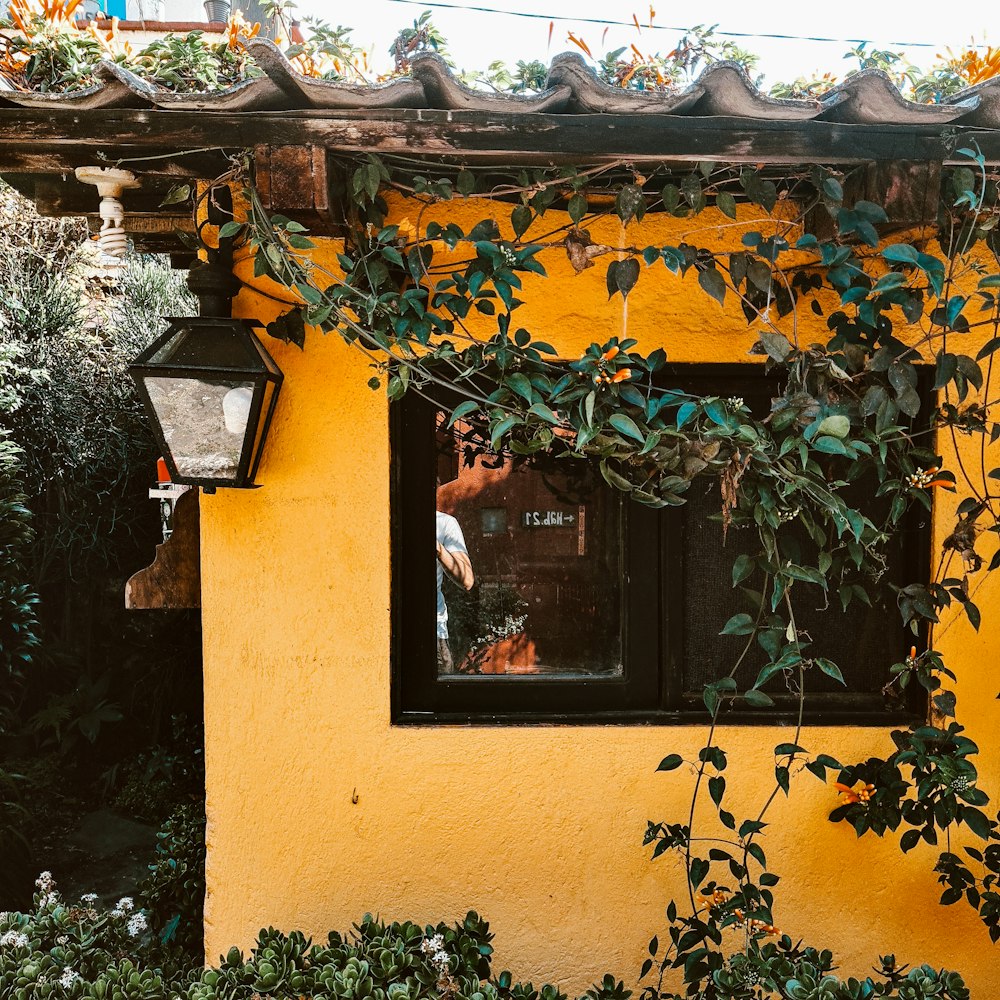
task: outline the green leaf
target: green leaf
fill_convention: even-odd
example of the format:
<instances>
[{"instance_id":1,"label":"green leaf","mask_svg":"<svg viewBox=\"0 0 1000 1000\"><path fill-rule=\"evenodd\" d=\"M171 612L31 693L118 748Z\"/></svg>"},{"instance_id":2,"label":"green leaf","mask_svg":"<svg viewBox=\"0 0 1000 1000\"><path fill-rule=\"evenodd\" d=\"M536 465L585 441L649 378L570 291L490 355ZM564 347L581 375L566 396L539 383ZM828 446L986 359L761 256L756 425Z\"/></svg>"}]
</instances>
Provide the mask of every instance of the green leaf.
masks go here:
<instances>
[{"instance_id":1,"label":"green leaf","mask_svg":"<svg viewBox=\"0 0 1000 1000\"><path fill-rule=\"evenodd\" d=\"M611 486L624 492L631 492L634 486L624 477L609 467L606 460L602 459L599 467L603 477Z\"/></svg>"},{"instance_id":2,"label":"green leaf","mask_svg":"<svg viewBox=\"0 0 1000 1000\"><path fill-rule=\"evenodd\" d=\"M621 261L612 261L608 267L606 281L610 300L616 292L621 292L624 299L635 285L639 277L640 267L638 260L629 258Z\"/></svg>"},{"instance_id":3,"label":"green leaf","mask_svg":"<svg viewBox=\"0 0 1000 1000\"><path fill-rule=\"evenodd\" d=\"M698 406L695 402L688 401L681 405L678 409L676 417L676 423L680 430L697 411Z\"/></svg>"},{"instance_id":4,"label":"green leaf","mask_svg":"<svg viewBox=\"0 0 1000 1000\"><path fill-rule=\"evenodd\" d=\"M918 261L918 253L915 248L907 244L893 244L882 249L882 255L887 261L905 263L916 265Z\"/></svg>"},{"instance_id":5,"label":"green leaf","mask_svg":"<svg viewBox=\"0 0 1000 1000\"><path fill-rule=\"evenodd\" d=\"M774 706L774 701L768 695L761 691L751 688L745 692L744 697L747 704L755 708L768 708Z\"/></svg>"},{"instance_id":6,"label":"green leaf","mask_svg":"<svg viewBox=\"0 0 1000 1000\"><path fill-rule=\"evenodd\" d=\"M962 808L961 819L968 827L971 831L984 840L989 840L993 825L986 815L977 809L967 806Z\"/></svg>"},{"instance_id":7,"label":"green leaf","mask_svg":"<svg viewBox=\"0 0 1000 1000\"><path fill-rule=\"evenodd\" d=\"M846 682L839 667L830 660L823 658L816 658L814 662L823 674L830 677L846 687Z\"/></svg>"},{"instance_id":8,"label":"green leaf","mask_svg":"<svg viewBox=\"0 0 1000 1000\"><path fill-rule=\"evenodd\" d=\"M625 414L621 413L615 413L609 419L610 425L615 428L618 432L643 444L645 443L645 437L632 418Z\"/></svg>"},{"instance_id":9,"label":"green leaf","mask_svg":"<svg viewBox=\"0 0 1000 1000\"><path fill-rule=\"evenodd\" d=\"M702 289L706 292L721 305L723 305L726 293L726 286L725 281L721 273L716 268L712 267L698 271L698 282Z\"/></svg>"},{"instance_id":10,"label":"green leaf","mask_svg":"<svg viewBox=\"0 0 1000 1000\"><path fill-rule=\"evenodd\" d=\"M509 388L519 395L529 404L532 402L533 394L533 389L528 377L521 373L514 373L506 377L506 382Z\"/></svg>"},{"instance_id":11,"label":"green leaf","mask_svg":"<svg viewBox=\"0 0 1000 1000\"><path fill-rule=\"evenodd\" d=\"M730 218L735 220L737 217L737 210L735 198L731 193L723 191L719 193L716 200L717 207L723 214Z\"/></svg>"},{"instance_id":12,"label":"green leaf","mask_svg":"<svg viewBox=\"0 0 1000 1000\"><path fill-rule=\"evenodd\" d=\"M817 435L827 435L841 439L847 437L850 432L851 426L849 418L843 415L832 415L827 417L821 422L817 431Z\"/></svg>"},{"instance_id":13,"label":"green leaf","mask_svg":"<svg viewBox=\"0 0 1000 1000\"><path fill-rule=\"evenodd\" d=\"M681 192L684 198L692 208L697 208L701 202L702 196L702 183L696 174L690 174L683 179L681 185Z\"/></svg>"},{"instance_id":14,"label":"green leaf","mask_svg":"<svg viewBox=\"0 0 1000 1000\"><path fill-rule=\"evenodd\" d=\"M530 226L532 221L532 213L531 209L524 205L519 205L511 212L511 224L515 235L519 238L525 233Z\"/></svg>"},{"instance_id":15,"label":"green leaf","mask_svg":"<svg viewBox=\"0 0 1000 1000\"><path fill-rule=\"evenodd\" d=\"M281 315L266 327L268 333L276 338L285 342L291 342L303 349L305 342L305 325L301 310L294 309Z\"/></svg>"},{"instance_id":16,"label":"green leaf","mask_svg":"<svg viewBox=\"0 0 1000 1000\"><path fill-rule=\"evenodd\" d=\"M755 627L754 621L749 614L744 613L740 613L731 617L720 632L719 635L746 635L752 633Z\"/></svg>"},{"instance_id":17,"label":"green leaf","mask_svg":"<svg viewBox=\"0 0 1000 1000\"><path fill-rule=\"evenodd\" d=\"M295 284L295 290L309 305L319 305L322 301L322 295L317 289L310 285L301 282Z\"/></svg>"},{"instance_id":18,"label":"green leaf","mask_svg":"<svg viewBox=\"0 0 1000 1000\"><path fill-rule=\"evenodd\" d=\"M792 351L792 345L783 334L765 331L760 334L759 340L768 355L775 360L780 361L784 361Z\"/></svg>"},{"instance_id":19,"label":"green leaf","mask_svg":"<svg viewBox=\"0 0 1000 1000\"><path fill-rule=\"evenodd\" d=\"M839 203L843 201L843 189L841 184L836 178L828 176L823 181L822 186L823 194L832 200Z\"/></svg>"},{"instance_id":20,"label":"green leaf","mask_svg":"<svg viewBox=\"0 0 1000 1000\"><path fill-rule=\"evenodd\" d=\"M466 197L474 192L476 184L474 175L469 170L462 169L457 176L455 184L455 189L464 197Z\"/></svg>"},{"instance_id":21,"label":"green leaf","mask_svg":"<svg viewBox=\"0 0 1000 1000\"><path fill-rule=\"evenodd\" d=\"M823 436L814 440L813 447L818 451L830 454L843 455L847 455L847 450L842 441L835 437L829 436Z\"/></svg>"},{"instance_id":22,"label":"green leaf","mask_svg":"<svg viewBox=\"0 0 1000 1000\"><path fill-rule=\"evenodd\" d=\"M497 423L491 430L491 446L492 450L497 451L504 436L515 426L520 422L519 418L515 415L509 415Z\"/></svg>"},{"instance_id":23,"label":"green leaf","mask_svg":"<svg viewBox=\"0 0 1000 1000\"><path fill-rule=\"evenodd\" d=\"M673 753L662 759L656 770L659 771L670 771L676 769L683 763L683 759L679 754Z\"/></svg>"},{"instance_id":24,"label":"green leaf","mask_svg":"<svg viewBox=\"0 0 1000 1000\"><path fill-rule=\"evenodd\" d=\"M1000 347L1000 337L994 337L987 341L979 351L976 356L976 360L982 360L996 352Z\"/></svg>"},{"instance_id":25,"label":"green leaf","mask_svg":"<svg viewBox=\"0 0 1000 1000\"><path fill-rule=\"evenodd\" d=\"M535 403L527 410L530 414L534 415L551 424L558 425L559 419L551 409L542 403Z\"/></svg>"},{"instance_id":26,"label":"green leaf","mask_svg":"<svg viewBox=\"0 0 1000 1000\"><path fill-rule=\"evenodd\" d=\"M749 555L744 553L739 555L734 562L732 573L732 583L734 587L747 578L753 573L756 566L755 560Z\"/></svg>"},{"instance_id":27,"label":"green leaf","mask_svg":"<svg viewBox=\"0 0 1000 1000\"><path fill-rule=\"evenodd\" d=\"M569 215L574 224L578 225L587 212L588 206L588 200L584 194L578 192L568 201L567 210Z\"/></svg>"},{"instance_id":28,"label":"green leaf","mask_svg":"<svg viewBox=\"0 0 1000 1000\"><path fill-rule=\"evenodd\" d=\"M164 207L185 202L190 198L192 189L190 184L180 184L172 187L161 202L159 207Z\"/></svg>"},{"instance_id":29,"label":"green leaf","mask_svg":"<svg viewBox=\"0 0 1000 1000\"><path fill-rule=\"evenodd\" d=\"M907 284L907 276L899 272L892 271L879 278L872 290L875 294L893 290L901 287Z\"/></svg>"},{"instance_id":30,"label":"green leaf","mask_svg":"<svg viewBox=\"0 0 1000 1000\"><path fill-rule=\"evenodd\" d=\"M714 716L720 704L720 696L717 688L712 683L705 686L703 693L703 701L710 715Z\"/></svg>"},{"instance_id":31,"label":"green leaf","mask_svg":"<svg viewBox=\"0 0 1000 1000\"><path fill-rule=\"evenodd\" d=\"M646 204L642 190L637 184L626 184L620 189L616 201L616 213L623 223L627 225L633 218L640 222L645 214Z\"/></svg>"},{"instance_id":32,"label":"green leaf","mask_svg":"<svg viewBox=\"0 0 1000 1000\"><path fill-rule=\"evenodd\" d=\"M719 806L724 795L726 784L726 779L722 776L715 776L709 779L708 784L709 794L716 806Z\"/></svg>"}]
</instances>

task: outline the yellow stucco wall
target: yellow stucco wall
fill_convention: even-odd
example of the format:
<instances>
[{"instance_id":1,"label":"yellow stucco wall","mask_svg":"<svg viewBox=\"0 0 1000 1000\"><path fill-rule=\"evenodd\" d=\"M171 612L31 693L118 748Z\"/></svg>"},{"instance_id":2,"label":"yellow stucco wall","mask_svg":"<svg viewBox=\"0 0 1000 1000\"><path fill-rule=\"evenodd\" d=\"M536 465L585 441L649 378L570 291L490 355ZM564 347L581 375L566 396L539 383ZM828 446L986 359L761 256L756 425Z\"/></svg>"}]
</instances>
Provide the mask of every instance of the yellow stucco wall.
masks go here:
<instances>
[{"instance_id":1,"label":"yellow stucco wall","mask_svg":"<svg viewBox=\"0 0 1000 1000\"><path fill-rule=\"evenodd\" d=\"M211 960L234 943L246 946L265 924L317 933L348 926L366 911L421 921L455 918L476 907L496 930L496 968L577 991L607 970L634 984L651 933L663 930L666 901L683 893L683 869L671 853L651 864L641 842L646 819L677 819L686 807L692 784L686 771L655 775L654 767L668 751L694 756L704 737L703 727L648 727L400 728L390 725L389 443L386 399L367 387L368 361L337 338L310 333L306 350L268 343L286 378L256 491L221 491L202 500L208 846L207 953ZM904 859L894 840L857 839L848 825L826 822L836 793L805 774L772 809L766 847L773 869L781 874L775 918L784 931L835 951L847 972L864 973L881 951L964 971L976 1000L992 1000L1000 990L1000 964L973 912L963 905L939 908L933 849L921 845ZM646 351L661 343L674 361L740 361L754 339L731 295L724 310L696 289L693 271L682 281L658 267L655 282L645 273L629 300L628 328ZM527 291L519 321L570 355L623 329L622 299L607 302L604 263L576 277L557 249L542 257L551 273L542 296ZM977 637L963 619L948 628L938 645L959 669L959 711L973 738L995 743L1000 710L995 673L1000 596L993 578L976 595L987 623ZM789 729L727 728L716 741L730 752L732 811L754 813L773 780L772 746L790 737ZM802 737L805 747L849 759L888 752L888 730L812 727ZM736 245L743 230L707 212L694 221L667 221L628 231L627 242L721 239ZM244 291L235 312L270 320L278 305ZM981 757L982 787L1000 789L1000 755L994 751ZM798 332L803 340L824 339L823 323L805 309ZM938 497L937 541L947 528L951 499ZM616 222L594 238L624 239ZM481 214L455 207L466 224Z\"/></svg>"}]
</instances>

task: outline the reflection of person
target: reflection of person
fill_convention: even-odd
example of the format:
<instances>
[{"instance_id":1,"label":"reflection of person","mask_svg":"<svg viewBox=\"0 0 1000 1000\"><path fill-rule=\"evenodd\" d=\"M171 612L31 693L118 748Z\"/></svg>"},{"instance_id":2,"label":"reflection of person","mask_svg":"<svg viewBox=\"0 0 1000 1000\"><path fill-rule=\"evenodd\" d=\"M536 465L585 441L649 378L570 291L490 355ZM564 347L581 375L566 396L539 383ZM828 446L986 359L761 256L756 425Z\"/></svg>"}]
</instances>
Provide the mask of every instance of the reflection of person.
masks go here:
<instances>
[{"instance_id":1,"label":"reflection of person","mask_svg":"<svg viewBox=\"0 0 1000 1000\"><path fill-rule=\"evenodd\" d=\"M462 530L457 520L452 515L436 511L437 591L437 664L439 674L454 674L454 664L448 640L448 610L442 591L443 576L445 572L459 585L469 591L474 583L473 569Z\"/></svg>"}]
</instances>

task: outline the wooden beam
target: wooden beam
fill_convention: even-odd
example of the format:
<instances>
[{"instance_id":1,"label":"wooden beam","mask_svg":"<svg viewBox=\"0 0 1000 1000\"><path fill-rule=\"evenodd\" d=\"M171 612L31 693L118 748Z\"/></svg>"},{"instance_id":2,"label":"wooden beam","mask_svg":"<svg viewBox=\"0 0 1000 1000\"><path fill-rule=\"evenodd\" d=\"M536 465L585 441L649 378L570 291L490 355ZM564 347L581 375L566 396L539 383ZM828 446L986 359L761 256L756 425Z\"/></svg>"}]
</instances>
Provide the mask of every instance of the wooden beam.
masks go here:
<instances>
[{"instance_id":1,"label":"wooden beam","mask_svg":"<svg viewBox=\"0 0 1000 1000\"><path fill-rule=\"evenodd\" d=\"M107 153L117 147L93 138L85 145L75 144L40 144L34 141L26 145L16 141L15 134L8 134L0 124L0 175L16 174L49 175L70 178L76 166L95 165L115 165L116 156ZM228 161L220 152L187 152L178 149L168 150L154 148L139 152L143 157L141 164L121 163L124 168L133 169L145 177L161 178L170 183L193 179L213 179L226 169ZM15 115L26 115L25 111L15 111ZM98 155L99 151L105 153L106 159Z\"/></svg>"},{"instance_id":2,"label":"wooden beam","mask_svg":"<svg viewBox=\"0 0 1000 1000\"><path fill-rule=\"evenodd\" d=\"M315 235L340 235L343 231L342 211L339 221L331 210L329 164L326 150L321 146L276 146L258 145L254 150L254 177L257 190L263 204L269 211L285 215L303 224Z\"/></svg>"},{"instance_id":3,"label":"wooden beam","mask_svg":"<svg viewBox=\"0 0 1000 1000\"><path fill-rule=\"evenodd\" d=\"M98 217L100 198L94 186L80 183L71 175L65 181L49 176L40 176L35 178L33 199L40 214L53 217L90 215ZM170 221L175 225L183 225L181 220L191 220L191 211L188 204L165 206L160 205L170 187L170 183L157 183L152 179L142 176L142 188L128 191L122 196L127 218L146 217Z\"/></svg>"},{"instance_id":4,"label":"wooden beam","mask_svg":"<svg viewBox=\"0 0 1000 1000\"><path fill-rule=\"evenodd\" d=\"M422 110L253 112L231 113L108 109L88 112L50 111L44 114L17 109L0 109L0 147L7 156L54 151L63 146L84 146L113 160L138 158L124 165L142 173L144 152L155 148L179 151L218 147L232 150L260 145L324 147L330 151L392 153L442 158L532 163L709 159L718 161L780 164L855 163L892 160L958 162L955 149L977 142L990 163L1000 163L1000 133L955 126L852 125L823 122L752 121L722 117L692 118L651 115L560 115Z\"/></svg>"},{"instance_id":5,"label":"wooden beam","mask_svg":"<svg viewBox=\"0 0 1000 1000\"><path fill-rule=\"evenodd\" d=\"M848 172L843 184L845 204L852 204L862 199L876 203L885 209L888 220L876 228L884 236L891 232L909 228L926 221L936 219L940 194L942 164L938 162L879 161L869 163ZM805 230L822 239L832 238L836 232L834 220L823 204L817 204L805 214Z\"/></svg>"}]
</instances>

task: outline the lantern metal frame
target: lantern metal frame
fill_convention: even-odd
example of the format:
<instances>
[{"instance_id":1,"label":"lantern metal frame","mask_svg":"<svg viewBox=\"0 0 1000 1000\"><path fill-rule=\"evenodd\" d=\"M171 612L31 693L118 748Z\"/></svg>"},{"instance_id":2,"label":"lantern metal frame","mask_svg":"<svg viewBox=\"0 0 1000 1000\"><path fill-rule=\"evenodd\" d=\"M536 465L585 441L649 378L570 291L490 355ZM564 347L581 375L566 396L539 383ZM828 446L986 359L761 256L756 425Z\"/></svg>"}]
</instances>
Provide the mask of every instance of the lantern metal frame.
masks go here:
<instances>
[{"instance_id":1,"label":"lantern metal frame","mask_svg":"<svg viewBox=\"0 0 1000 1000\"><path fill-rule=\"evenodd\" d=\"M215 492L216 488L258 488L255 479L283 380L283 374L252 329L260 324L251 320L205 315L168 318L169 327L138 355L128 369L136 384L153 431L174 483L202 487L205 492ZM157 377L204 381L230 381L253 382L253 394L235 475L231 477L191 476L180 473L144 379ZM210 336L213 329L235 332L244 343L253 361L247 365L239 365L157 362L151 360L186 327L190 330L189 336L195 338ZM273 388L268 398L267 388L270 383ZM197 353L197 338L193 349Z\"/></svg>"}]
</instances>

